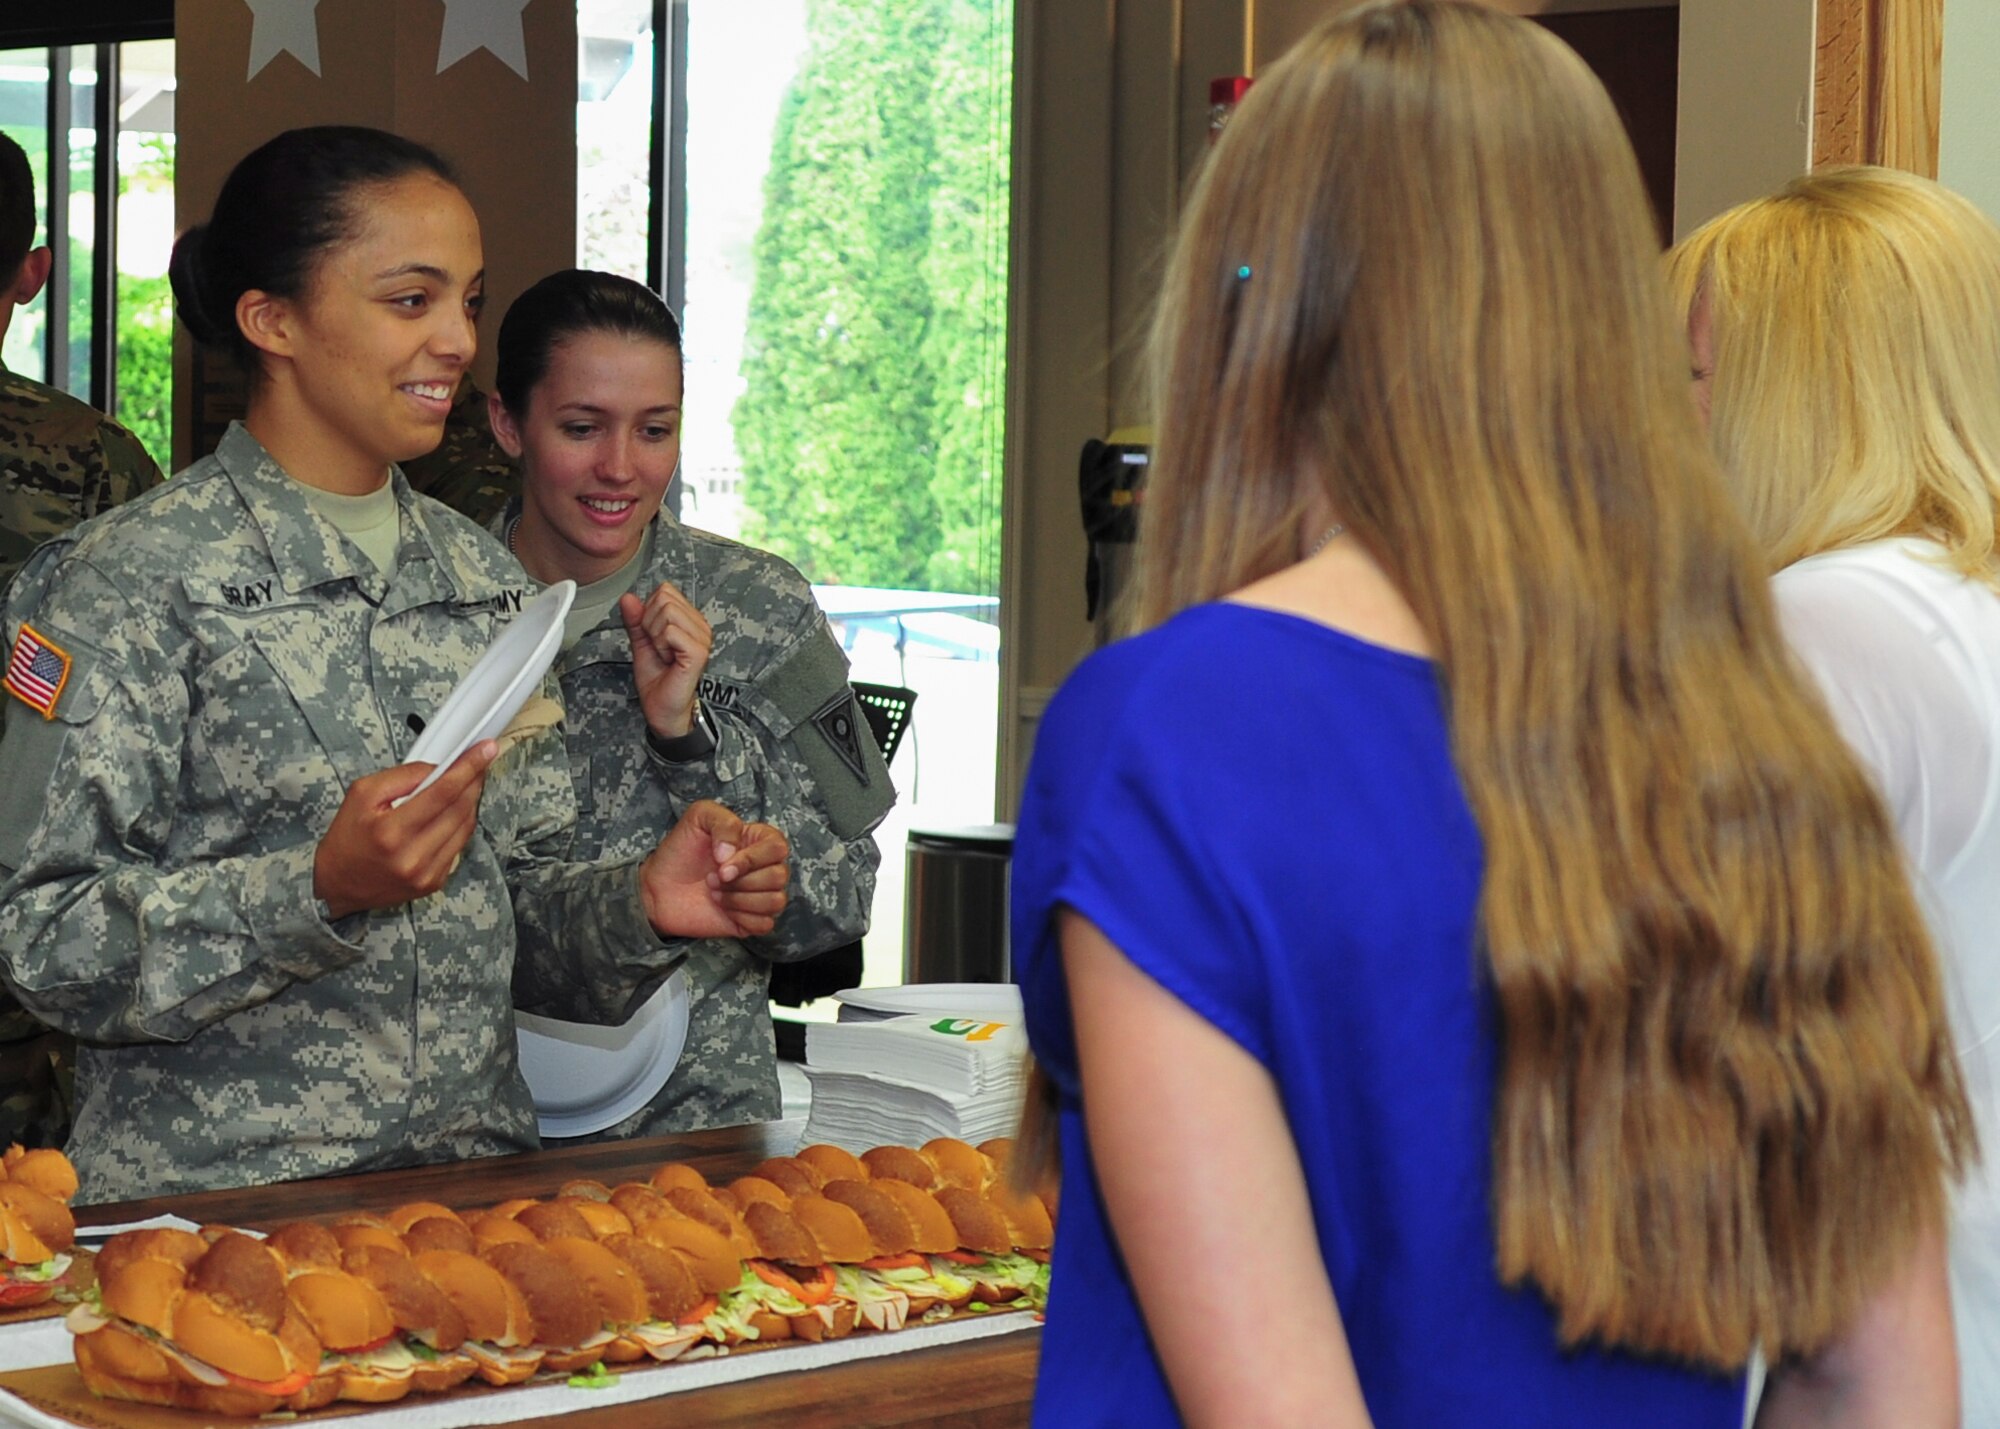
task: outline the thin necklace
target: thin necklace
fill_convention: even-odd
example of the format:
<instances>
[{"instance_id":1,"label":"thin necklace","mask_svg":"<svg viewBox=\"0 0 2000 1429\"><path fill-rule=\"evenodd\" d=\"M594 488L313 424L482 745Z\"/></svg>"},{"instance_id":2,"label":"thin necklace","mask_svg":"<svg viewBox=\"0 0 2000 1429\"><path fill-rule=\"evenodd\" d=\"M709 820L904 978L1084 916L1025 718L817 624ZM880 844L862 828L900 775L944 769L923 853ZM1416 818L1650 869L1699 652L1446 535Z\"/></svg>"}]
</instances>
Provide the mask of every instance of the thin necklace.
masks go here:
<instances>
[{"instance_id":1,"label":"thin necklace","mask_svg":"<svg viewBox=\"0 0 2000 1429\"><path fill-rule=\"evenodd\" d=\"M516 516L508 525L506 532L506 546L509 552L518 558L517 535L521 517Z\"/></svg>"},{"instance_id":2,"label":"thin necklace","mask_svg":"<svg viewBox=\"0 0 2000 1429\"><path fill-rule=\"evenodd\" d=\"M1344 523L1336 522L1320 535L1302 559L1309 559L1316 555L1328 545L1331 541L1345 532L1346 528Z\"/></svg>"}]
</instances>

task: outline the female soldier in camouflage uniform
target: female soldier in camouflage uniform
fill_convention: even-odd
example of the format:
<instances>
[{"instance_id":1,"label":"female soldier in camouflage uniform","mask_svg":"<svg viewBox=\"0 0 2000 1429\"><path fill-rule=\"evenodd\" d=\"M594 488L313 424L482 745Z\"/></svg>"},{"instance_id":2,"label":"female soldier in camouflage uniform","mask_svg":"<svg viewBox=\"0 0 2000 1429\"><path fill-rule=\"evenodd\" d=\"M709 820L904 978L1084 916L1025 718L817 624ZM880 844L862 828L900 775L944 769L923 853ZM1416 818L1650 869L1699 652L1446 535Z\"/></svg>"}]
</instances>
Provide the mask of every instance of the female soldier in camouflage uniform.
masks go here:
<instances>
[{"instance_id":1,"label":"female soldier in camouflage uniform","mask_svg":"<svg viewBox=\"0 0 2000 1429\"><path fill-rule=\"evenodd\" d=\"M515 1065L511 1002L559 1001L566 1014L618 1020L683 952L683 937L765 933L783 905L784 839L704 805L650 851L600 866L566 862L575 803L558 743L531 739L498 763L488 741L412 796L428 766L402 763L414 735L521 602L520 572L480 530L409 489L391 463L436 443L455 380L470 358L484 269L476 219L435 154L375 130L319 129L285 133L245 159L224 187L212 222L177 243L172 272L182 315L199 339L233 348L254 377L247 420L180 477L37 554L14 585L7 612L9 707L0 798L0 969L25 1006L83 1039L72 1153L88 1200L199 1189L531 1149L537 1144L531 1102Z\"/></svg>"},{"instance_id":2,"label":"female soldier in camouflage uniform","mask_svg":"<svg viewBox=\"0 0 2000 1429\"><path fill-rule=\"evenodd\" d=\"M537 580L575 579L581 586L559 666L574 782L579 792L578 856L631 858L695 800L712 797L783 828L791 844L795 884L788 908L764 936L703 940L689 954L690 1025L681 1064L654 1099L606 1134L635 1136L777 1117L781 1108L768 1000L770 963L807 957L857 939L867 927L878 854L870 832L894 802L889 776L847 683L846 660L798 571L773 555L682 525L660 504L677 466L682 380L679 326L659 297L627 278L573 270L546 277L514 302L502 325L492 424L499 441L521 464L521 496L494 527Z\"/></svg>"}]
</instances>

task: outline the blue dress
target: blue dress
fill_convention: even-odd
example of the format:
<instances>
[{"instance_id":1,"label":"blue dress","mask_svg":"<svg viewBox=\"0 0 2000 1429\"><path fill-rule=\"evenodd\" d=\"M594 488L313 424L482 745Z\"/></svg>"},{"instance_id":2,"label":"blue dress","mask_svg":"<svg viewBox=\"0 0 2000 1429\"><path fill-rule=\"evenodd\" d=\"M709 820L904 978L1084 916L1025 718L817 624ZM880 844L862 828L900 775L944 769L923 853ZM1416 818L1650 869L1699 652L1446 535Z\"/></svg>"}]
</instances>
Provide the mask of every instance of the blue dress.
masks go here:
<instances>
[{"instance_id":1,"label":"blue dress","mask_svg":"<svg viewBox=\"0 0 2000 1429\"><path fill-rule=\"evenodd\" d=\"M1742 1415L1743 1381L1597 1349L1563 1352L1546 1301L1498 1282L1490 1207L1490 1113L1495 1081L1495 1013L1474 952L1483 848L1451 761L1441 693L1431 664L1286 614L1221 603L1192 609L1154 631L1096 654L1067 682L1044 716L1019 821L1013 862L1013 946L1032 1045L1058 1087L1064 1185L1036 1400L1036 1423L1061 1426L1174 1424L1178 1418L1108 1226L1085 1141L1073 1031L1052 915L1067 904L1096 924L1136 965L1267 1067L1279 1089L1306 1173L1319 1242L1369 1410L1380 1429L1402 1426L1708 1426L1735 1429ZM1219 1266L1193 1282L1204 1295L1256 1294ZM1272 851L1310 849L1310 866Z\"/></svg>"}]
</instances>

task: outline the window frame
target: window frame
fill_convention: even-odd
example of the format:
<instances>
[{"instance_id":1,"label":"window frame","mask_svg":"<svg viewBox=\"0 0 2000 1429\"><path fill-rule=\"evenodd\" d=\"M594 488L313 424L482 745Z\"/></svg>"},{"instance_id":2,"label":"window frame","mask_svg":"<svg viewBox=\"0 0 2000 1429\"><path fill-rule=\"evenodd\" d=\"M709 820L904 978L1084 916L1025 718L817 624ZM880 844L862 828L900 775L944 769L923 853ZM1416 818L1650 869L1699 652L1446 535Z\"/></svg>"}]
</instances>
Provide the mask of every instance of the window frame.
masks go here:
<instances>
[{"instance_id":1,"label":"window frame","mask_svg":"<svg viewBox=\"0 0 2000 1429\"><path fill-rule=\"evenodd\" d=\"M119 46L125 42L174 38L173 0L86 0L60 21L41 17L0 20L0 50L44 50L49 78L46 117L46 180L41 205L44 229L54 260L44 308L44 376L50 385L68 391L71 366L69 301L74 279L71 237L66 217L71 196L69 131L76 116L70 75L80 50L94 49L93 131L96 136L96 161L92 168L93 220L88 402L102 412L114 412L117 394L117 226L120 65Z\"/></svg>"}]
</instances>

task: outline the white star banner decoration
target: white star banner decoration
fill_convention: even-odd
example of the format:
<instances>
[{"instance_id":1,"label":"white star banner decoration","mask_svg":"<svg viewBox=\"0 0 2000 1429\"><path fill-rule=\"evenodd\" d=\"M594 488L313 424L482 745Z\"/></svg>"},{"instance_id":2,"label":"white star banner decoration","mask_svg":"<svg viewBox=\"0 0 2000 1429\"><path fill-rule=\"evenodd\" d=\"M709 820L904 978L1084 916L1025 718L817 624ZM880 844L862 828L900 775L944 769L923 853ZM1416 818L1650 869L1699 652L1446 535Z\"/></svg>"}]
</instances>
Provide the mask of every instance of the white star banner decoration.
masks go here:
<instances>
[{"instance_id":1,"label":"white star banner decoration","mask_svg":"<svg viewBox=\"0 0 2000 1429\"><path fill-rule=\"evenodd\" d=\"M528 76L526 49L521 13L530 0L443 0L446 10L437 64L438 74L483 47L525 80Z\"/></svg>"},{"instance_id":2,"label":"white star banner decoration","mask_svg":"<svg viewBox=\"0 0 2000 1429\"><path fill-rule=\"evenodd\" d=\"M246 82L252 79L281 52L290 52L317 77L321 74L316 16L314 12L320 0L244 0L254 17Z\"/></svg>"}]
</instances>

